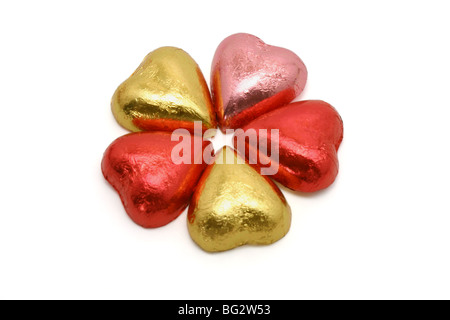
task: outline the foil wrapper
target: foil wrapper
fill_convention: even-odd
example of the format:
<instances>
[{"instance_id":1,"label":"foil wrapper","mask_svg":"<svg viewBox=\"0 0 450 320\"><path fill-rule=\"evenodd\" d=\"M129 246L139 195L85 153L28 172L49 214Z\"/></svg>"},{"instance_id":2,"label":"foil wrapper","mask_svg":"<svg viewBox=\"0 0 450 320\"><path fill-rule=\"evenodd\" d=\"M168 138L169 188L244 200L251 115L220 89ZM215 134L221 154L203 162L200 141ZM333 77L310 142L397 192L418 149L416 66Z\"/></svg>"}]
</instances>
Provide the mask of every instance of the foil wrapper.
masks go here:
<instances>
[{"instance_id":1,"label":"foil wrapper","mask_svg":"<svg viewBox=\"0 0 450 320\"><path fill-rule=\"evenodd\" d=\"M203 153L206 148L211 148L211 142L203 141L202 137L188 135L180 135L180 140L185 139L190 145L190 155L189 163L173 163L172 152L176 145L179 145L180 141L172 141L170 132L144 132L130 134L120 137L109 146L104 155L102 163L102 171L105 178L119 194L127 213L134 222L145 228L153 228L165 225L179 216L188 204L198 181L207 164L203 160Z\"/></svg>"},{"instance_id":2,"label":"foil wrapper","mask_svg":"<svg viewBox=\"0 0 450 320\"><path fill-rule=\"evenodd\" d=\"M224 133L227 128L238 128L246 124L250 121L267 112L290 102L302 92L306 84L307 76L307 70L301 59L292 51L282 48L268 45L258 38L249 34L240 33L230 36L221 42L217 49L212 63L211 76L212 97L220 127Z\"/></svg>"},{"instance_id":3,"label":"foil wrapper","mask_svg":"<svg viewBox=\"0 0 450 320\"><path fill-rule=\"evenodd\" d=\"M296 191L313 192L326 188L333 183L338 173L339 165L337 153L343 137L343 122L337 111L328 103L318 100L296 102L270 112L262 116L243 127L244 131L253 130L257 133L258 139L245 139L246 144L245 151L245 156L259 172L266 167L278 167L278 171L271 177L285 186ZM272 146L273 142L279 145L276 157L265 150L277 149ZM234 138L234 143L236 148L239 139L246 138L239 137L242 133L237 132ZM273 139L272 130L278 130L277 142ZM261 147L261 141L267 141L267 145Z\"/></svg>"},{"instance_id":4,"label":"foil wrapper","mask_svg":"<svg viewBox=\"0 0 450 320\"><path fill-rule=\"evenodd\" d=\"M216 122L209 91L203 75L195 61L182 49L171 47L162 47L148 54L142 63L130 77L118 87L112 98L112 110L117 122L127 129L134 132L143 131L172 131L179 128L183 128L193 131L194 127L193 121L201 121L203 125L203 130L216 128Z\"/></svg>"},{"instance_id":5,"label":"foil wrapper","mask_svg":"<svg viewBox=\"0 0 450 320\"><path fill-rule=\"evenodd\" d=\"M265 245L273 243L284 237L290 228L291 220L291 210L280 190L270 179L261 175L244 161L231 147L225 147L217 154L215 162L208 167L198 184L190 205L187 219L189 232L193 240L203 249L210 252L224 251L247 244L258 245Z\"/></svg>"}]
</instances>

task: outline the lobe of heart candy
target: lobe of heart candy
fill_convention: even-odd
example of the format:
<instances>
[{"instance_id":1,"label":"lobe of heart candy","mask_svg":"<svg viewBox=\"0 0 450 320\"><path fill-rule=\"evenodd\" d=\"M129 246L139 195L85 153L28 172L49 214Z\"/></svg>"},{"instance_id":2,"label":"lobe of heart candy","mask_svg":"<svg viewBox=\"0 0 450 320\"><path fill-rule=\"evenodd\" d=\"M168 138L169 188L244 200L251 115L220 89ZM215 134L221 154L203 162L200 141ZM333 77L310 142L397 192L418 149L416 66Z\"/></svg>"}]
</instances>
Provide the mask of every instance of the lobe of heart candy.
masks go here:
<instances>
[{"instance_id":1,"label":"lobe of heart candy","mask_svg":"<svg viewBox=\"0 0 450 320\"><path fill-rule=\"evenodd\" d=\"M333 183L338 173L338 161L337 152L343 138L343 122L337 111L329 104L323 101L313 100L292 103L268 113L251 122L243 128L244 132L250 129L256 130L259 139L246 139L245 150L238 150L242 153L245 152L247 159L257 163L252 165L260 171L264 167L279 167L278 172L270 177L285 186L296 191L313 192L326 188ZM278 160L261 148L261 142L268 141L266 150L271 151L275 137L272 133L272 129L279 129L279 156ZM243 132L237 132L234 142L237 149L238 140L243 138Z\"/></svg>"},{"instance_id":2,"label":"lobe of heart candy","mask_svg":"<svg viewBox=\"0 0 450 320\"><path fill-rule=\"evenodd\" d=\"M186 207L191 197L197 182L206 166L202 159L202 152L212 143L203 141L201 137L186 135L181 136L189 142L191 147L186 152L191 151L190 164L174 164L171 155L173 148L180 142L171 140L171 134L164 132L146 132L126 135L119 138L110 145L106 151L102 163L102 171L105 178L114 188L119 193L125 209L132 220L139 225L146 228L153 228L165 225L178 217Z\"/></svg>"},{"instance_id":3,"label":"lobe of heart candy","mask_svg":"<svg viewBox=\"0 0 450 320\"><path fill-rule=\"evenodd\" d=\"M307 77L307 70L301 59L294 53L286 49L268 45L253 35L240 33L231 36L222 41L217 49L212 63L211 82L213 100L220 127L224 133L226 128L238 128L246 124L250 121L267 112L290 102L304 90Z\"/></svg>"},{"instance_id":4,"label":"lobe of heart candy","mask_svg":"<svg viewBox=\"0 0 450 320\"><path fill-rule=\"evenodd\" d=\"M216 127L215 117L208 88L202 73L196 63L187 53L180 49L172 47L164 47L151 52L132 75L118 87L112 99L112 111L117 121L124 127L132 131L172 131L179 128L183 128L193 131L193 121L202 121L204 130Z\"/></svg>"},{"instance_id":5,"label":"lobe of heart candy","mask_svg":"<svg viewBox=\"0 0 450 320\"><path fill-rule=\"evenodd\" d=\"M291 220L291 211L284 197L278 187L269 179L260 175L241 158L229 147L224 147L216 157L214 163L209 166L200 180L192 199L188 214L188 229L193 240L203 249L211 252L228 250L246 244L270 244L282 238L289 231Z\"/></svg>"}]
</instances>

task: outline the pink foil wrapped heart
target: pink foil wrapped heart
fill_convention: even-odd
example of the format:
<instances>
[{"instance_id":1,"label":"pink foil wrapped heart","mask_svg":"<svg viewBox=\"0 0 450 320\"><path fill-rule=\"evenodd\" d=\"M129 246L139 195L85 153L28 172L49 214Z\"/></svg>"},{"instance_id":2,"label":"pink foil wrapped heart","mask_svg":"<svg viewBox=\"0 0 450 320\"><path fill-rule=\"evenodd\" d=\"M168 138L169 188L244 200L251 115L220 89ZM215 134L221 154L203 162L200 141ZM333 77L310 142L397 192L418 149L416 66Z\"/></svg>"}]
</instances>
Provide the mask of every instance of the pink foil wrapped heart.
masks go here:
<instances>
[{"instance_id":1,"label":"pink foil wrapped heart","mask_svg":"<svg viewBox=\"0 0 450 320\"><path fill-rule=\"evenodd\" d=\"M217 49L212 63L211 82L213 101L221 130L225 132L227 128L238 128L272 109L282 106L290 102L304 90L307 77L307 70L301 59L294 53L286 49L268 45L258 38L250 34L241 33L230 36L222 41Z\"/></svg>"}]
</instances>

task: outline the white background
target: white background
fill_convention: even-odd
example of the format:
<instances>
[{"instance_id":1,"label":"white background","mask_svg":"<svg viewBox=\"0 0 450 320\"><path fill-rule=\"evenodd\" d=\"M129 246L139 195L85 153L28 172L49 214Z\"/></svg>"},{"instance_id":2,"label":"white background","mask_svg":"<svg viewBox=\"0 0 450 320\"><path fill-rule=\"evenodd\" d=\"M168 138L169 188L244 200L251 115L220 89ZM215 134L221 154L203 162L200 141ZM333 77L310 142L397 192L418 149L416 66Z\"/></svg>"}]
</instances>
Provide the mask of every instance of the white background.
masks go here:
<instances>
[{"instance_id":1,"label":"white background","mask_svg":"<svg viewBox=\"0 0 450 320\"><path fill-rule=\"evenodd\" d=\"M230 299L377 299L450 298L450 155L449 150L450 80L449 7L445 1L203 1L161 1L53 1L2 1L0 5L0 80L1 146L0 169L0 298L45 298ZM116 138L126 133L115 121L110 111L110 99L117 86L130 75L148 52L165 45L181 47L195 58L208 80L213 53L222 39L236 32L247 32L259 36L267 43L291 49L303 59L309 71L308 85L301 99L322 99L334 105L344 120L344 141L339 153L341 168L338 179L332 187L313 195L296 194L284 190L293 211L292 229L285 238L272 246L240 248L220 254L206 254L192 242L186 228L185 213L167 227L151 230L141 229L126 216L118 196L102 177L100 164L104 150Z\"/></svg>"}]
</instances>

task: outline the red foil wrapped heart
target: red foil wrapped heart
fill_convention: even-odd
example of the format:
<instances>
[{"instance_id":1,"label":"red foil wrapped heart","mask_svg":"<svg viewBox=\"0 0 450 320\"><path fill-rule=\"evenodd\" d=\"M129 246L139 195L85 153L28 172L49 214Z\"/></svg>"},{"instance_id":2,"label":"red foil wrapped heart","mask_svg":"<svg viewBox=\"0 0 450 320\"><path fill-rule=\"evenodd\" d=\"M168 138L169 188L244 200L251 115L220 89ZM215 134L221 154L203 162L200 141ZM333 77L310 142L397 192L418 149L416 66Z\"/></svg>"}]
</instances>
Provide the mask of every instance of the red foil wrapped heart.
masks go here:
<instances>
[{"instance_id":1,"label":"red foil wrapped heart","mask_svg":"<svg viewBox=\"0 0 450 320\"><path fill-rule=\"evenodd\" d=\"M186 161L192 164L181 163L177 165L172 159L172 151L180 142L171 140L171 133L165 132L145 132L126 135L119 138L110 145L104 155L102 163L102 171L105 178L116 190L120 196L126 211L133 221L144 228L153 228L165 225L179 216L186 207L194 191L196 184L207 165L203 160L203 153L207 147L212 148L210 141L203 141L202 137L192 136L188 134L180 136L184 143L190 143L190 159Z\"/></svg>"},{"instance_id":2,"label":"red foil wrapped heart","mask_svg":"<svg viewBox=\"0 0 450 320\"><path fill-rule=\"evenodd\" d=\"M292 51L282 48L268 45L258 38L249 34L241 33L230 36L221 42L217 49L212 63L211 82L213 102L222 132L229 128L238 128L261 115L277 107L282 106L290 102L304 90L307 77L307 70L301 59Z\"/></svg>"},{"instance_id":3,"label":"red foil wrapped heart","mask_svg":"<svg viewBox=\"0 0 450 320\"><path fill-rule=\"evenodd\" d=\"M244 150L237 150L244 153L249 162L257 162L253 165L261 172L261 168L273 166L273 161L277 161L278 172L271 177L290 189L305 192L314 192L325 188L332 184L338 173L338 164L337 151L343 138L343 122L337 111L328 103L318 100L312 100L292 103L281 108L272 111L258 118L242 128L244 132L250 129L255 129L259 139L245 139ZM269 153L275 140L272 133L272 129L279 129L279 157L278 161ZM243 132L236 132L234 139L234 146L238 149L238 139L244 139ZM266 150L260 149L261 141L267 141Z\"/></svg>"}]
</instances>

